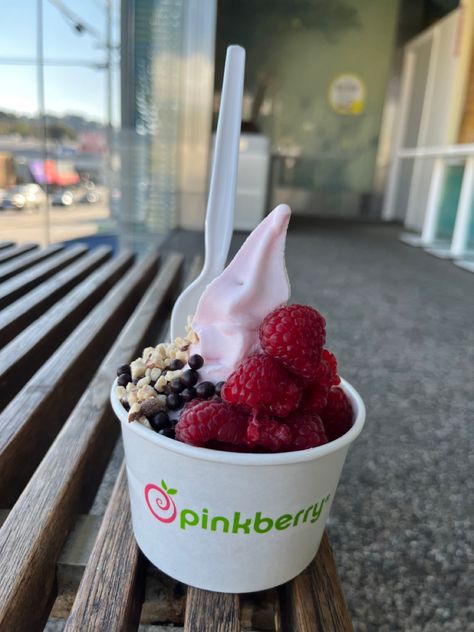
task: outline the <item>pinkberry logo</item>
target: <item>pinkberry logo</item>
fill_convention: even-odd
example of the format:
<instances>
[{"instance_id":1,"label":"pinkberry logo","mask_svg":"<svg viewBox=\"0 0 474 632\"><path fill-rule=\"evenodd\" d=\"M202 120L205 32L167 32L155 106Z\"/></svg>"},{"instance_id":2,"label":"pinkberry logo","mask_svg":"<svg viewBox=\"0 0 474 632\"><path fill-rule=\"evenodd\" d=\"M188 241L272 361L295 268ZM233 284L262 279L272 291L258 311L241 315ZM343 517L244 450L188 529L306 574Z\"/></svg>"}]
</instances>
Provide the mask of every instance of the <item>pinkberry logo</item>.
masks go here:
<instances>
[{"instance_id":1,"label":"pinkberry logo","mask_svg":"<svg viewBox=\"0 0 474 632\"><path fill-rule=\"evenodd\" d=\"M246 515L238 511L224 515L214 515L210 513L208 508L196 509L185 508L178 511L172 497L178 490L168 488L166 484L162 479L160 487L151 483L145 486L145 500L150 511L156 519L163 523L173 523L179 514L179 529L186 530L196 528L209 531L233 534L247 534L254 533L263 534L273 531L281 531L302 526L306 523L313 524L319 520L323 512L329 506L330 494L315 501L311 504L291 513L286 513L276 516L269 516L258 510L252 515Z\"/></svg>"},{"instance_id":2,"label":"pinkberry logo","mask_svg":"<svg viewBox=\"0 0 474 632\"><path fill-rule=\"evenodd\" d=\"M176 505L171 497L177 493L177 489L168 488L163 479L161 482L161 487L151 483L146 485L145 490L145 499L148 507L155 518L161 522L166 523L171 523L176 519L177 513Z\"/></svg>"}]
</instances>

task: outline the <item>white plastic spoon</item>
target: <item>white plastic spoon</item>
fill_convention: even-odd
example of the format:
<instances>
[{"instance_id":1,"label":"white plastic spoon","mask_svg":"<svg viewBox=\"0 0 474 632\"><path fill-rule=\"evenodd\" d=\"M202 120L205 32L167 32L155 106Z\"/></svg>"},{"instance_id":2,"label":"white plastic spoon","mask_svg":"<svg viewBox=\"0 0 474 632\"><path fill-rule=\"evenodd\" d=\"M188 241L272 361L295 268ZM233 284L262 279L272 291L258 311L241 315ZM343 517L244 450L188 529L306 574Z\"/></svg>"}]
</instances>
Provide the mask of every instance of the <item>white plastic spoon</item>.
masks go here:
<instances>
[{"instance_id":1,"label":"white plastic spoon","mask_svg":"<svg viewBox=\"0 0 474 632\"><path fill-rule=\"evenodd\" d=\"M205 256L203 268L198 278L186 288L178 298L172 311L171 320L171 340L184 335L188 315L194 314L198 301L207 285L223 271L226 261L232 236L236 190L244 77L245 51L242 47L233 45L227 49L219 114L205 223Z\"/></svg>"}]
</instances>

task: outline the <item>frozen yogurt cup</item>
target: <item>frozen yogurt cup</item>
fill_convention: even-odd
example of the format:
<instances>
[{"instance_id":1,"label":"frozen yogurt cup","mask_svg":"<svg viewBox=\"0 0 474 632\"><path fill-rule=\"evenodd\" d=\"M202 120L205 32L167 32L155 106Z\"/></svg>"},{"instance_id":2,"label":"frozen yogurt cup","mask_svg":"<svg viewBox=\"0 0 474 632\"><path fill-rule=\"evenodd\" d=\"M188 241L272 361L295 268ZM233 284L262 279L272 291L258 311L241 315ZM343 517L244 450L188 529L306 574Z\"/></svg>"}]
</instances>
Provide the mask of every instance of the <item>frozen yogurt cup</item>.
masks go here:
<instances>
[{"instance_id":1,"label":"frozen yogurt cup","mask_svg":"<svg viewBox=\"0 0 474 632\"><path fill-rule=\"evenodd\" d=\"M362 430L365 419L365 409L361 397L349 383L342 379L341 385L351 402L354 413L354 424L343 436L326 444L306 450L272 454L226 452L191 446L155 433L139 423L129 423L126 411L117 397L115 382L111 392L112 406L121 424L124 446L134 535L141 550L154 565L173 578L192 586L213 591L238 593L258 591L279 585L295 577L312 561L319 547L349 447Z\"/></svg>"},{"instance_id":2,"label":"frozen yogurt cup","mask_svg":"<svg viewBox=\"0 0 474 632\"><path fill-rule=\"evenodd\" d=\"M183 338L144 349L142 355L128 365L119 366L110 401L122 427L134 535L142 551L154 565L177 580L202 589L234 593L259 591L284 583L299 574L313 559L321 540L349 446L360 433L366 416L363 402L353 387L338 377L336 357L326 348L325 318L311 306L289 305L290 287L285 265L285 240L291 212L287 205L279 205L258 225L223 272L211 282L203 292Z\"/></svg>"}]
</instances>

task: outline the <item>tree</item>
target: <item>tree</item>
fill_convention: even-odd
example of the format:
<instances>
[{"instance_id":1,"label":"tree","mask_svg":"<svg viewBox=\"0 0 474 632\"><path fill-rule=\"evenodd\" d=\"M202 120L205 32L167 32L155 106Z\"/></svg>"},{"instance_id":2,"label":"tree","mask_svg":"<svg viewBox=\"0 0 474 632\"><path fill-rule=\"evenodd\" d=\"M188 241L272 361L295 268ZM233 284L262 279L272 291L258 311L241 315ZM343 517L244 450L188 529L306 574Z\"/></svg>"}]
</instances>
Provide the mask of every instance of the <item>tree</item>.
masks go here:
<instances>
[{"instance_id":1,"label":"tree","mask_svg":"<svg viewBox=\"0 0 474 632\"><path fill-rule=\"evenodd\" d=\"M66 139L69 140L75 140L77 136L74 130L66 124L60 121L55 121L57 122L52 123L47 126L47 133L49 137L53 140L61 141Z\"/></svg>"}]
</instances>

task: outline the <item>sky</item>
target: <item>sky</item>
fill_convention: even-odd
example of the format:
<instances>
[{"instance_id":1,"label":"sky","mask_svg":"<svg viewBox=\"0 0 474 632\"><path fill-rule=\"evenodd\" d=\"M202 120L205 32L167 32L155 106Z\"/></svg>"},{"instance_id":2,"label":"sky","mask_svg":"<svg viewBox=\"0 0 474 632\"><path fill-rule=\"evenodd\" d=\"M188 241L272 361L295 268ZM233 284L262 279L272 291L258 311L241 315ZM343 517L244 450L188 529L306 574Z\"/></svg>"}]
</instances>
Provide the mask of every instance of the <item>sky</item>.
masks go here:
<instances>
[{"instance_id":1,"label":"sky","mask_svg":"<svg viewBox=\"0 0 474 632\"><path fill-rule=\"evenodd\" d=\"M38 0L0 0L0 109L31 115L36 115L38 107L37 86L37 74L35 65L9 65L4 62L10 59L36 59L37 49L36 29ZM45 66L45 94L46 110L55 114L73 113L102 122L106 121L106 71L85 67L51 67ZM78 60L85 62L103 62L106 56L105 51L97 47L97 39L87 33L78 36L71 24L54 4L54 0L42 0L44 20L44 58L63 61ZM106 0L58 0L96 30L105 42L106 16ZM113 97L114 123L118 120L119 71L116 65L114 71ZM114 41L118 42L118 0L112 0L114 13Z\"/></svg>"}]
</instances>

